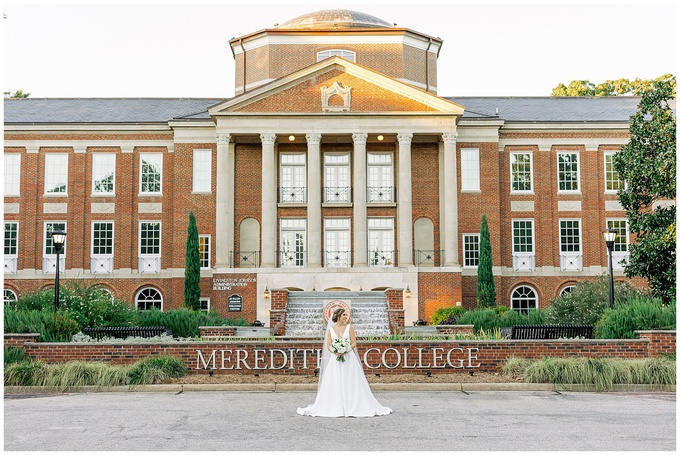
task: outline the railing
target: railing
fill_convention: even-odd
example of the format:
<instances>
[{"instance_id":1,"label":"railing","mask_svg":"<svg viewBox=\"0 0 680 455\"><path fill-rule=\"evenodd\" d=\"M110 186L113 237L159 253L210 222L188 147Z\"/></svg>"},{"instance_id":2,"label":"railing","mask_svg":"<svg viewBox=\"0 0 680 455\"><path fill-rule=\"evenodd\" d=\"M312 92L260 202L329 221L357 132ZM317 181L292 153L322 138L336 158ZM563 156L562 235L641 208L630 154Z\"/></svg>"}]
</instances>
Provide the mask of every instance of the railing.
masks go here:
<instances>
[{"instance_id":1,"label":"railing","mask_svg":"<svg viewBox=\"0 0 680 455\"><path fill-rule=\"evenodd\" d=\"M368 251L368 258L369 266L378 267L391 267L395 265L395 251L377 250Z\"/></svg>"},{"instance_id":2,"label":"railing","mask_svg":"<svg viewBox=\"0 0 680 455\"><path fill-rule=\"evenodd\" d=\"M160 256L140 256L138 259L138 273L160 273L161 260Z\"/></svg>"},{"instance_id":3,"label":"railing","mask_svg":"<svg viewBox=\"0 0 680 455\"><path fill-rule=\"evenodd\" d=\"M43 257L43 274L49 274L56 273L56 257L50 258L52 257ZM59 260L59 272L65 272L65 257L61 256Z\"/></svg>"},{"instance_id":4,"label":"railing","mask_svg":"<svg viewBox=\"0 0 680 455\"><path fill-rule=\"evenodd\" d=\"M583 267L582 266L582 254L578 253L560 253L560 267L562 271L581 271Z\"/></svg>"},{"instance_id":5,"label":"railing","mask_svg":"<svg viewBox=\"0 0 680 455\"><path fill-rule=\"evenodd\" d=\"M18 259L15 255L14 257L9 256L5 256L4 259L4 274L16 274L17 272L17 265Z\"/></svg>"},{"instance_id":6,"label":"railing","mask_svg":"<svg viewBox=\"0 0 680 455\"><path fill-rule=\"evenodd\" d=\"M367 203L384 202L396 202L396 187L367 187Z\"/></svg>"},{"instance_id":7,"label":"railing","mask_svg":"<svg viewBox=\"0 0 680 455\"><path fill-rule=\"evenodd\" d=\"M324 202L337 203L347 203L351 202L351 187L324 187Z\"/></svg>"},{"instance_id":8,"label":"railing","mask_svg":"<svg viewBox=\"0 0 680 455\"><path fill-rule=\"evenodd\" d=\"M91 257L91 265L90 270L92 274L111 274L113 271L113 256L100 256L98 257Z\"/></svg>"},{"instance_id":9,"label":"railing","mask_svg":"<svg viewBox=\"0 0 680 455\"><path fill-rule=\"evenodd\" d=\"M334 267L339 268L345 268L351 266L351 251L324 251L324 266L332 268Z\"/></svg>"},{"instance_id":10,"label":"railing","mask_svg":"<svg viewBox=\"0 0 680 455\"><path fill-rule=\"evenodd\" d=\"M305 203L307 200L307 187L279 187L279 203Z\"/></svg>"},{"instance_id":11,"label":"railing","mask_svg":"<svg viewBox=\"0 0 680 455\"><path fill-rule=\"evenodd\" d=\"M430 267L441 266L444 262L444 250L414 250L414 265L421 267Z\"/></svg>"},{"instance_id":12,"label":"railing","mask_svg":"<svg viewBox=\"0 0 680 455\"><path fill-rule=\"evenodd\" d=\"M280 259L280 267L305 267L305 253L304 249L299 251L279 251L277 252Z\"/></svg>"},{"instance_id":13,"label":"railing","mask_svg":"<svg viewBox=\"0 0 680 455\"><path fill-rule=\"evenodd\" d=\"M532 253L519 253L515 252L513 255L513 271L534 271L535 267L535 255Z\"/></svg>"},{"instance_id":14,"label":"railing","mask_svg":"<svg viewBox=\"0 0 680 455\"><path fill-rule=\"evenodd\" d=\"M259 267L260 263L259 251L230 251L230 267L239 268L254 268Z\"/></svg>"}]
</instances>

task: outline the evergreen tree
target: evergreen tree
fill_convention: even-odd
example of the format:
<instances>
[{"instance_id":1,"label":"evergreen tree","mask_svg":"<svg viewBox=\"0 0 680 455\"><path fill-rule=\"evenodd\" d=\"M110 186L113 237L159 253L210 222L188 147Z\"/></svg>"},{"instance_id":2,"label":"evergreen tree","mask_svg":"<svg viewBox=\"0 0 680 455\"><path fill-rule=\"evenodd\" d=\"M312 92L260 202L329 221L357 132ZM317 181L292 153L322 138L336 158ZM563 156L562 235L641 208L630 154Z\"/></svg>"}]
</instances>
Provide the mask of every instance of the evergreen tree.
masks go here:
<instances>
[{"instance_id":1,"label":"evergreen tree","mask_svg":"<svg viewBox=\"0 0 680 455\"><path fill-rule=\"evenodd\" d=\"M197 311L200 310L200 257L198 233L194 214L190 211L186 245L185 273L184 292L184 305Z\"/></svg>"},{"instance_id":2,"label":"evergreen tree","mask_svg":"<svg viewBox=\"0 0 680 455\"><path fill-rule=\"evenodd\" d=\"M490 241L490 237L487 220L485 215L483 215L480 233L479 258L478 271L477 276L478 280L477 303L477 307L494 307L496 304L496 296L494 280L492 268L492 249Z\"/></svg>"}]
</instances>

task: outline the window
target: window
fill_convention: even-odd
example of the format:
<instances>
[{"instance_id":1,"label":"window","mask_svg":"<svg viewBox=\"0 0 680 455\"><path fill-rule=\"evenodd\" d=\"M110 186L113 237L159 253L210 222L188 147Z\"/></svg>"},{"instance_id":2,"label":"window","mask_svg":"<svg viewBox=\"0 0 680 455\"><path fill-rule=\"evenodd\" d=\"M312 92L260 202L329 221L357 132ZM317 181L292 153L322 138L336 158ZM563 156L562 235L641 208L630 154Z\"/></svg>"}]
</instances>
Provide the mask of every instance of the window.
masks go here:
<instances>
[{"instance_id":1,"label":"window","mask_svg":"<svg viewBox=\"0 0 680 455\"><path fill-rule=\"evenodd\" d=\"M4 196L20 196L20 171L21 155L18 153L6 153L4 156Z\"/></svg>"},{"instance_id":2,"label":"window","mask_svg":"<svg viewBox=\"0 0 680 455\"><path fill-rule=\"evenodd\" d=\"M533 220L513 220L513 269L516 271L533 271L535 267L534 242L533 231Z\"/></svg>"},{"instance_id":3,"label":"window","mask_svg":"<svg viewBox=\"0 0 680 455\"><path fill-rule=\"evenodd\" d=\"M461 191L480 191L480 172L479 149L463 148L465 149L461 149Z\"/></svg>"},{"instance_id":4,"label":"window","mask_svg":"<svg viewBox=\"0 0 680 455\"><path fill-rule=\"evenodd\" d=\"M303 267L305 263L306 229L306 219L281 219L281 228L280 237L281 241L280 250L282 267Z\"/></svg>"},{"instance_id":5,"label":"window","mask_svg":"<svg viewBox=\"0 0 680 455\"><path fill-rule=\"evenodd\" d=\"M325 259L324 261L325 267L350 267L351 263L350 230L350 220L347 218L328 218L324 220L325 226L324 232L325 234Z\"/></svg>"},{"instance_id":6,"label":"window","mask_svg":"<svg viewBox=\"0 0 680 455\"><path fill-rule=\"evenodd\" d=\"M580 226L580 220L574 219L569 220L560 220L560 266L562 271L582 271L581 233Z\"/></svg>"},{"instance_id":7,"label":"window","mask_svg":"<svg viewBox=\"0 0 680 455\"><path fill-rule=\"evenodd\" d=\"M162 190L162 169L163 155L160 153L140 153L140 186L142 194L160 194Z\"/></svg>"},{"instance_id":8,"label":"window","mask_svg":"<svg viewBox=\"0 0 680 455\"><path fill-rule=\"evenodd\" d=\"M620 178L618 173L615 169L614 164L614 160L615 152L608 152L604 154L605 180L605 192L611 193L616 192L624 187L623 182Z\"/></svg>"},{"instance_id":9,"label":"window","mask_svg":"<svg viewBox=\"0 0 680 455\"><path fill-rule=\"evenodd\" d=\"M479 252L480 234L463 234L463 239L464 267L477 267L479 264Z\"/></svg>"},{"instance_id":10,"label":"window","mask_svg":"<svg viewBox=\"0 0 680 455\"><path fill-rule=\"evenodd\" d=\"M200 307L199 310L207 313L208 312L210 311L210 298L204 297L200 297L199 300Z\"/></svg>"},{"instance_id":11,"label":"window","mask_svg":"<svg viewBox=\"0 0 680 455\"><path fill-rule=\"evenodd\" d=\"M579 154L575 152L560 152L557 154L558 178L558 191L563 192L579 192Z\"/></svg>"},{"instance_id":12,"label":"window","mask_svg":"<svg viewBox=\"0 0 680 455\"><path fill-rule=\"evenodd\" d=\"M538 301L536 292L531 286L521 285L514 289L512 293L511 300L512 309L519 312L519 313L526 314L530 311L538 308Z\"/></svg>"},{"instance_id":13,"label":"window","mask_svg":"<svg viewBox=\"0 0 680 455\"><path fill-rule=\"evenodd\" d=\"M4 227L4 274L17 274L18 250L18 222L5 222Z\"/></svg>"},{"instance_id":14,"label":"window","mask_svg":"<svg viewBox=\"0 0 680 455\"><path fill-rule=\"evenodd\" d=\"M160 273L161 236L161 222L140 222L139 243L139 273Z\"/></svg>"},{"instance_id":15,"label":"window","mask_svg":"<svg viewBox=\"0 0 680 455\"><path fill-rule=\"evenodd\" d=\"M113 153L95 153L92 158L93 162L93 172L92 193L97 195L112 194L115 192L115 177L116 155Z\"/></svg>"},{"instance_id":16,"label":"window","mask_svg":"<svg viewBox=\"0 0 680 455\"><path fill-rule=\"evenodd\" d=\"M210 239L211 239L210 235L199 235L199 246L200 268L203 269L209 269L211 265L210 256Z\"/></svg>"},{"instance_id":17,"label":"window","mask_svg":"<svg viewBox=\"0 0 680 455\"><path fill-rule=\"evenodd\" d=\"M614 229L617 233L612 250L612 264L614 269L623 270L623 261L629 259L628 245L629 241L629 237L626 219L613 219L611 220L607 220L606 224L608 229Z\"/></svg>"},{"instance_id":18,"label":"window","mask_svg":"<svg viewBox=\"0 0 680 455\"><path fill-rule=\"evenodd\" d=\"M295 154L285 153L281 155L281 172L280 176L281 184L279 201L283 203L302 203L306 202L306 155L302 154Z\"/></svg>"},{"instance_id":19,"label":"window","mask_svg":"<svg viewBox=\"0 0 680 455\"><path fill-rule=\"evenodd\" d=\"M141 290L137 295L135 299L136 306L138 310L143 311L154 309L162 310L162 296L158 290L152 287L148 287Z\"/></svg>"},{"instance_id":20,"label":"window","mask_svg":"<svg viewBox=\"0 0 680 455\"><path fill-rule=\"evenodd\" d=\"M510 156L511 178L511 192L533 192L532 153L511 153Z\"/></svg>"},{"instance_id":21,"label":"window","mask_svg":"<svg viewBox=\"0 0 680 455\"><path fill-rule=\"evenodd\" d=\"M324 156L324 202L336 202L340 203L351 202L350 171L349 154L340 154L326 153Z\"/></svg>"},{"instance_id":22,"label":"window","mask_svg":"<svg viewBox=\"0 0 680 455\"><path fill-rule=\"evenodd\" d=\"M367 171L368 175L367 190L367 202L396 202L393 184L393 159L391 153L368 153L367 158Z\"/></svg>"},{"instance_id":23,"label":"window","mask_svg":"<svg viewBox=\"0 0 680 455\"><path fill-rule=\"evenodd\" d=\"M333 49L331 50L321 51L317 53L317 62L324 60L333 56L339 56L347 60L356 63L356 53L352 51L337 49Z\"/></svg>"},{"instance_id":24,"label":"window","mask_svg":"<svg viewBox=\"0 0 680 455\"><path fill-rule=\"evenodd\" d=\"M68 155L61 153L51 153L45 155L45 194L67 195L68 166Z\"/></svg>"},{"instance_id":25,"label":"window","mask_svg":"<svg viewBox=\"0 0 680 455\"><path fill-rule=\"evenodd\" d=\"M114 226L113 222L107 221L96 221L92 222L91 253L91 273L95 274L100 273L109 274L113 272L113 232Z\"/></svg>"},{"instance_id":26,"label":"window","mask_svg":"<svg viewBox=\"0 0 680 455\"><path fill-rule=\"evenodd\" d=\"M193 150L193 192L211 193L212 159L212 150Z\"/></svg>"},{"instance_id":27,"label":"window","mask_svg":"<svg viewBox=\"0 0 680 455\"><path fill-rule=\"evenodd\" d=\"M58 230L66 232L66 222L44 222L44 243L43 258L43 273L56 273L56 249L53 244L52 237L52 232ZM60 272L64 272L65 268L66 250L68 239L68 237L60 250L59 267Z\"/></svg>"},{"instance_id":28,"label":"window","mask_svg":"<svg viewBox=\"0 0 680 455\"><path fill-rule=\"evenodd\" d=\"M16 302L18 299L16 293L10 289L5 288L4 291L4 305L7 306L14 306Z\"/></svg>"},{"instance_id":29,"label":"window","mask_svg":"<svg viewBox=\"0 0 680 455\"><path fill-rule=\"evenodd\" d=\"M392 218L370 218L367 220L368 228L368 261L370 266L394 266L394 222Z\"/></svg>"},{"instance_id":30,"label":"window","mask_svg":"<svg viewBox=\"0 0 680 455\"><path fill-rule=\"evenodd\" d=\"M559 296L562 297L566 296L570 293L572 292L572 291L575 287L575 285L567 285L560 291Z\"/></svg>"}]
</instances>

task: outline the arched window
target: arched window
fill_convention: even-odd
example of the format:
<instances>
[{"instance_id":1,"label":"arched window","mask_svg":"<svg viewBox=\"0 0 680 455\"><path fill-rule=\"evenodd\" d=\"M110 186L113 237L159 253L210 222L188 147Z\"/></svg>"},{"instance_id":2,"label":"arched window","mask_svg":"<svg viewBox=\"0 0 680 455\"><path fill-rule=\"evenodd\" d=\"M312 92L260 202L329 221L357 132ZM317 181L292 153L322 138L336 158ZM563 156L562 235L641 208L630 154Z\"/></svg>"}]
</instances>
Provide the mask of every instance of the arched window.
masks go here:
<instances>
[{"instance_id":1,"label":"arched window","mask_svg":"<svg viewBox=\"0 0 680 455\"><path fill-rule=\"evenodd\" d=\"M158 290L151 287L140 290L135 299L137 310L149 310L155 308L162 310L162 296Z\"/></svg>"},{"instance_id":2,"label":"arched window","mask_svg":"<svg viewBox=\"0 0 680 455\"><path fill-rule=\"evenodd\" d=\"M520 313L527 314L530 310L534 310L538 308L538 300L536 291L532 287L525 285L520 285L513 290L511 297L511 307Z\"/></svg>"},{"instance_id":3,"label":"arched window","mask_svg":"<svg viewBox=\"0 0 680 455\"><path fill-rule=\"evenodd\" d=\"M570 293L575 287L574 285L568 285L563 288L562 289L559 294L560 297L564 296Z\"/></svg>"},{"instance_id":4,"label":"arched window","mask_svg":"<svg viewBox=\"0 0 680 455\"><path fill-rule=\"evenodd\" d=\"M351 62L356 63L356 53L352 51L345 50L339 49L333 49L329 50L322 51L317 53L317 62L321 61L330 57L339 56Z\"/></svg>"},{"instance_id":5,"label":"arched window","mask_svg":"<svg viewBox=\"0 0 680 455\"><path fill-rule=\"evenodd\" d=\"M17 296L15 292L10 289L5 288L4 291L4 303L7 307L7 305L14 306L17 300Z\"/></svg>"}]
</instances>

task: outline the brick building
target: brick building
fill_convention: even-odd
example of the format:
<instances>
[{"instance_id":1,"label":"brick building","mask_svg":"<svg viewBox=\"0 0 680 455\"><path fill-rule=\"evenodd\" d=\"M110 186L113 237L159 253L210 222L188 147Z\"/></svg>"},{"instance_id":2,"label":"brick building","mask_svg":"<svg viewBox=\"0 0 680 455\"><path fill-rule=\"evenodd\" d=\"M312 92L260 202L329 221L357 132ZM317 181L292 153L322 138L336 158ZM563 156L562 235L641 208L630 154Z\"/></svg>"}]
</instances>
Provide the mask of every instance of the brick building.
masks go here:
<instances>
[{"instance_id":1,"label":"brick building","mask_svg":"<svg viewBox=\"0 0 680 455\"><path fill-rule=\"evenodd\" d=\"M454 97L437 95L437 59L442 40L355 11L333 10L312 13L229 41L235 61L235 97L228 99L6 99L4 125L5 301L37 288L53 286L56 263L50 232L62 228L68 236L59 265L62 278L101 283L115 295L140 307L178 308L182 305L188 212L195 213L200 237L203 304L222 315L270 322L270 290L313 291L404 290L405 324L428 317L439 307L459 304L474 308L481 215L486 214L490 228L498 304L520 309L543 307L576 282L606 273L607 251L600 232L609 227L618 230L613 259L618 276L630 241L625 215L615 193L622 183L612 166L612 156L628 139L629 118L640 100L635 97L583 98Z\"/></svg>"}]
</instances>

